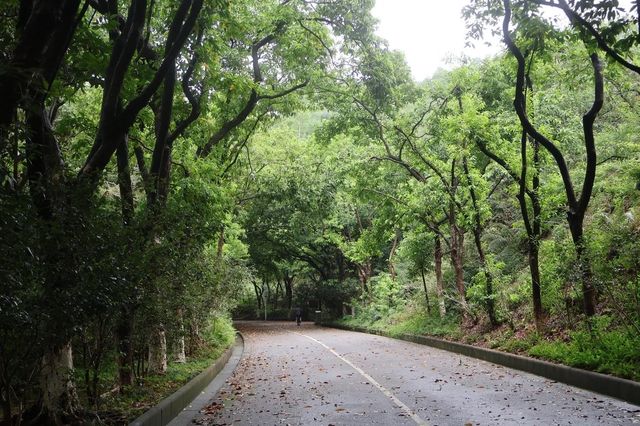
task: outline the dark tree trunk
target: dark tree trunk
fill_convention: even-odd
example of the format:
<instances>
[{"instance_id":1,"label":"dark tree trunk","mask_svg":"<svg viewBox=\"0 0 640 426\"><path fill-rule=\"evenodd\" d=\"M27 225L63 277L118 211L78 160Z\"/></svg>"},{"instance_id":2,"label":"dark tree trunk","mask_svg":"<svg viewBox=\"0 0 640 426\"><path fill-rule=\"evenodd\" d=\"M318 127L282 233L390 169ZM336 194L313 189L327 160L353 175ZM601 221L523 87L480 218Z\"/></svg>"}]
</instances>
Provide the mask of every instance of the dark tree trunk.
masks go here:
<instances>
[{"instance_id":1,"label":"dark tree trunk","mask_svg":"<svg viewBox=\"0 0 640 426\"><path fill-rule=\"evenodd\" d=\"M153 152L150 170L150 175L153 185L151 190L148 195L148 201L149 205L154 206L158 203L164 205L168 195L170 171L172 144L169 141L169 129L173 113L173 103L176 81L176 70L175 63L172 63L168 70L164 81L162 97L161 103L156 115L156 140Z\"/></svg>"},{"instance_id":2,"label":"dark tree trunk","mask_svg":"<svg viewBox=\"0 0 640 426\"><path fill-rule=\"evenodd\" d=\"M534 171L532 183L532 191L530 195L533 216L531 225L527 227L528 237L528 253L530 272L532 283L532 296L536 329L541 333L544 329L544 323L545 313L542 305L541 286L541 279L539 265L539 247L541 235L541 223L542 211L539 192L540 184L540 147L538 142L533 139L533 161ZM524 189L521 189L521 198L524 203ZM526 150L526 141L523 141L525 145L524 149ZM526 185L523 179L521 185ZM526 204L520 208L526 208ZM526 156L526 151L522 155ZM525 157L522 161L527 161Z\"/></svg>"},{"instance_id":3,"label":"dark tree trunk","mask_svg":"<svg viewBox=\"0 0 640 426\"><path fill-rule=\"evenodd\" d=\"M495 327L498 323L495 313L495 309L493 289L493 277L489 270L481 240L481 232L478 228L474 228L474 241L480 262L485 278L485 287L486 309L491 325Z\"/></svg>"},{"instance_id":4,"label":"dark tree trunk","mask_svg":"<svg viewBox=\"0 0 640 426\"><path fill-rule=\"evenodd\" d=\"M490 151L484 142L478 142L478 147L490 158L503 167L511 177L519 186L519 191L517 198L527 235L527 247L532 289L532 298L536 328L539 332L543 332L545 313L542 305L541 290L541 278L539 266L539 243L541 235L541 207L539 194L540 182L540 151L539 144L536 140L532 140L533 150L533 169L532 189L527 188L527 178L528 162L527 149L528 137L527 132L523 129L521 137L521 170L520 175L516 174L506 161ZM526 198L530 198L532 217L530 216Z\"/></svg>"},{"instance_id":5,"label":"dark tree trunk","mask_svg":"<svg viewBox=\"0 0 640 426\"><path fill-rule=\"evenodd\" d=\"M123 222L125 226L130 224L133 217L134 209L134 201L130 167L129 162L129 156L127 140L127 135L123 133L121 143L119 144L116 152L118 175L118 180L121 202L121 207Z\"/></svg>"},{"instance_id":6,"label":"dark tree trunk","mask_svg":"<svg viewBox=\"0 0 640 426\"><path fill-rule=\"evenodd\" d=\"M425 278L424 267L421 267L420 270L423 286L426 304L428 313L431 313L431 309L426 280Z\"/></svg>"},{"instance_id":7,"label":"dark tree trunk","mask_svg":"<svg viewBox=\"0 0 640 426\"><path fill-rule=\"evenodd\" d=\"M122 388L133 384L133 325L134 325L132 312L129 309L123 308L115 330L117 353L118 375L118 383Z\"/></svg>"},{"instance_id":8,"label":"dark tree trunk","mask_svg":"<svg viewBox=\"0 0 640 426\"><path fill-rule=\"evenodd\" d=\"M274 311L278 309L278 303L280 296L281 291L282 289L282 285L280 280L277 280L276 283L273 301L273 305Z\"/></svg>"},{"instance_id":9,"label":"dark tree trunk","mask_svg":"<svg viewBox=\"0 0 640 426\"><path fill-rule=\"evenodd\" d=\"M600 60L596 53L591 53L590 58L594 74L594 100L590 109L582 118L586 163L584 179L580 196L576 195L567 163L561 150L549 139L539 132L537 128L530 122L526 109L525 85L526 73L526 61L522 52L515 43L510 33L509 29L512 13L510 0L503 0L504 14L502 29L504 40L509 50L517 61L516 88L515 92L514 107L523 128L535 141L541 145L552 155L562 178L568 207L567 219L575 248L577 260L581 275L584 311L587 317L593 316L596 311L596 296L591 269L585 258L585 253L583 221L592 195L597 165L597 157L594 134L594 123L604 104L604 82Z\"/></svg>"},{"instance_id":10,"label":"dark tree trunk","mask_svg":"<svg viewBox=\"0 0 640 426\"><path fill-rule=\"evenodd\" d=\"M541 292L539 262L539 248L537 243L530 242L528 246L528 256L532 286L532 295L535 321L536 325L536 329L540 332L544 329L544 313L542 305Z\"/></svg>"},{"instance_id":11,"label":"dark tree trunk","mask_svg":"<svg viewBox=\"0 0 640 426\"><path fill-rule=\"evenodd\" d=\"M442 262L443 254L442 249L441 240L440 236L436 234L435 239L434 259L436 282L436 289L438 300L439 309L440 317L444 318L446 314L446 308L444 298L444 283L442 271Z\"/></svg>"},{"instance_id":12,"label":"dark tree trunk","mask_svg":"<svg viewBox=\"0 0 640 426\"><path fill-rule=\"evenodd\" d=\"M284 275L284 282L286 298L287 305L287 309L290 310L292 309L293 287L293 284L294 276L290 275L286 272Z\"/></svg>"},{"instance_id":13,"label":"dark tree trunk","mask_svg":"<svg viewBox=\"0 0 640 426\"><path fill-rule=\"evenodd\" d=\"M254 289L256 297L257 305L258 310L262 309L262 293L263 291L261 287L256 284L258 283L254 282L253 283Z\"/></svg>"},{"instance_id":14,"label":"dark tree trunk","mask_svg":"<svg viewBox=\"0 0 640 426\"><path fill-rule=\"evenodd\" d=\"M569 221L572 238L576 252L576 259L582 284L583 302L584 313L589 317L595 315L596 311L596 292L593 283L593 274L586 258L586 252L584 239L582 218L569 214Z\"/></svg>"}]
</instances>

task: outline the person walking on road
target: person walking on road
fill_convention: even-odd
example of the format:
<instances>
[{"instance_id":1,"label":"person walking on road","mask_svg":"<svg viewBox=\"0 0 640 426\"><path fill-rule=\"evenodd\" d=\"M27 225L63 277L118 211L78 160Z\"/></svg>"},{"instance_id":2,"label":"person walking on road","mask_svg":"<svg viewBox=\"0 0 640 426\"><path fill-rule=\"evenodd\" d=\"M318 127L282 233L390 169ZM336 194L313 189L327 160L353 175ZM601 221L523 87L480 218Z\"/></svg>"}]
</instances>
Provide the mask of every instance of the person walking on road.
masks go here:
<instances>
[{"instance_id":1,"label":"person walking on road","mask_svg":"<svg viewBox=\"0 0 640 426\"><path fill-rule=\"evenodd\" d=\"M295 309L295 313L296 321L297 325L300 326L302 319L302 312L300 307L296 307Z\"/></svg>"}]
</instances>

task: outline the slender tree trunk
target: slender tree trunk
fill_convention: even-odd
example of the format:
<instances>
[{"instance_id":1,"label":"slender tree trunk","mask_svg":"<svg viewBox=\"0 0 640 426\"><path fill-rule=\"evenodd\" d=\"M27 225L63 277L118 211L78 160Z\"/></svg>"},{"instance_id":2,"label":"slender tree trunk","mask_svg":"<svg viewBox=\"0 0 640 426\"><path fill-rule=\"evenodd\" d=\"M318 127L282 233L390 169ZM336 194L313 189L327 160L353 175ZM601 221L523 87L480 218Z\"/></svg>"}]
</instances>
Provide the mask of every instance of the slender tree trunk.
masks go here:
<instances>
[{"instance_id":1,"label":"slender tree trunk","mask_svg":"<svg viewBox=\"0 0 640 426\"><path fill-rule=\"evenodd\" d=\"M435 266L436 288L440 317L443 318L446 316L446 309L444 297L444 284L442 269L442 261L443 255L441 241L440 236L436 234L435 239L434 262Z\"/></svg>"},{"instance_id":2,"label":"slender tree trunk","mask_svg":"<svg viewBox=\"0 0 640 426\"><path fill-rule=\"evenodd\" d=\"M123 308L121 312L121 316L116 327L116 340L118 372L119 385L122 387L133 385L133 316L129 309Z\"/></svg>"},{"instance_id":3,"label":"slender tree trunk","mask_svg":"<svg viewBox=\"0 0 640 426\"><path fill-rule=\"evenodd\" d=\"M578 266L582 284L583 304L585 314L589 317L595 316L596 308L596 295L595 288L593 284L593 274L585 256L586 252L584 239L582 218L569 214L569 224L572 237L576 252L576 259Z\"/></svg>"},{"instance_id":4,"label":"slender tree trunk","mask_svg":"<svg viewBox=\"0 0 640 426\"><path fill-rule=\"evenodd\" d=\"M474 240L479 259L485 278L485 294L486 302L485 304L487 312L491 325L495 327L499 324L495 314L495 307L493 287L493 277L489 269L481 240L481 232L478 228L474 228Z\"/></svg>"},{"instance_id":5,"label":"slender tree trunk","mask_svg":"<svg viewBox=\"0 0 640 426\"><path fill-rule=\"evenodd\" d=\"M179 363L186 363L186 355L185 334L184 317L182 308L178 308L176 313L178 322L178 329L179 333L177 341L177 351L175 361Z\"/></svg>"},{"instance_id":6,"label":"slender tree trunk","mask_svg":"<svg viewBox=\"0 0 640 426\"><path fill-rule=\"evenodd\" d=\"M278 309L278 302L282 288L281 283L278 279L276 282L276 283L273 301L273 305L275 311L276 310Z\"/></svg>"},{"instance_id":7,"label":"slender tree trunk","mask_svg":"<svg viewBox=\"0 0 640 426\"><path fill-rule=\"evenodd\" d=\"M357 268L359 280L361 288L361 296L369 296L369 290L368 283L372 270L371 263L368 261L363 263L356 266Z\"/></svg>"},{"instance_id":8,"label":"slender tree trunk","mask_svg":"<svg viewBox=\"0 0 640 426\"><path fill-rule=\"evenodd\" d=\"M467 182L472 203L474 218L474 225L473 229L474 241L483 273L485 277L485 306L490 323L494 328L498 323L495 312L495 306L493 286L493 277L489 268L482 243L482 235L483 231L482 220L480 212L479 202L474 187L468 165L467 157L462 157L463 169ZM462 111L461 101L459 97L460 107Z\"/></svg>"},{"instance_id":9,"label":"slender tree trunk","mask_svg":"<svg viewBox=\"0 0 640 426\"><path fill-rule=\"evenodd\" d=\"M289 276L286 272L284 278L285 291L286 295L287 309L290 310L292 309L292 301L293 293L292 289L293 285L293 282L294 276Z\"/></svg>"},{"instance_id":10,"label":"slender tree trunk","mask_svg":"<svg viewBox=\"0 0 640 426\"><path fill-rule=\"evenodd\" d=\"M162 374L166 373L167 367L167 350L166 333L163 325L159 324L151 333L149 345L149 372L157 374Z\"/></svg>"},{"instance_id":11,"label":"slender tree trunk","mask_svg":"<svg viewBox=\"0 0 640 426\"><path fill-rule=\"evenodd\" d=\"M582 281L584 312L587 317L592 317L596 311L596 294L591 270L584 257L585 253L583 222L591 197L596 176L597 162L597 156L594 132L594 123L604 104L604 81L601 63L597 53L591 53L590 58L594 74L594 100L590 109L582 116L584 142L586 157L584 179L579 197L577 197L571 178L570 172L562 151L549 139L539 132L537 128L530 121L526 111L525 85L526 81L526 59L519 47L515 43L509 30L512 15L511 2L507 0L503 0L504 14L502 25L502 33L507 47L518 63L517 68L514 107L524 130L552 155L562 178L569 209L567 219L575 248Z\"/></svg>"},{"instance_id":12,"label":"slender tree trunk","mask_svg":"<svg viewBox=\"0 0 640 426\"><path fill-rule=\"evenodd\" d=\"M396 269L394 263L394 259L397 248L401 237L399 229L395 229L395 234L390 252L388 260L389 271L392 279L395 281L396 277Z\"/></svg>"},{"instance_id":13,"label":"slender tree trunk","mask_svg":"<svg viewBox=\"0 0 640 426\"><path fill-rule=\"evenodd\" d=\"M541 292L539 262L539 246L534 242L529 241L528 252L528 256L532 286L532 294L534 313L534 317L536 325L536 329L540 332L544 329L544 313L542 305Z\"/></svg>"},{"instance_id":14,"label":"slender tree trunk","mask_svg":"<svg viewBox=\"0 0 640 426\"><path fill-rule=\"evenodd\" d=\"M256 297L258 311L262 309L262 288L259 286L258 286L256 282L253 282L254 289Z\"/></svg>"},{"instance_id":15,"label":"slender tree trunk","mask_svg":"<svg viewBox=\"0 0 640 426\"><path fill-rule=\"evenodd\" d=\"M428 292L425 276L424 269L424 267L421 267L420 270L423 286L427 311L430 315L431 309Z\"/></svg>"},{"instance_id":16,"label":"slender tree trunk","mask_svg":"<svg viewBox=\"0 0 640 426\"><path fill-rule=\"evenodd\" d=\"M541 333L544 329L544 322L545 314L542 303L541 290L541 278L539 266L539 247L541 235L542 208L540 202L540 144L535 140L533 140L533 160L534 172L532 180L532 197L531 197L533 217L533 223L531 229L531 235L529 235L529 263L532 282L532 295L534 310L534 316L536 324L536 329Z\"/></svg>"}]
</instances>

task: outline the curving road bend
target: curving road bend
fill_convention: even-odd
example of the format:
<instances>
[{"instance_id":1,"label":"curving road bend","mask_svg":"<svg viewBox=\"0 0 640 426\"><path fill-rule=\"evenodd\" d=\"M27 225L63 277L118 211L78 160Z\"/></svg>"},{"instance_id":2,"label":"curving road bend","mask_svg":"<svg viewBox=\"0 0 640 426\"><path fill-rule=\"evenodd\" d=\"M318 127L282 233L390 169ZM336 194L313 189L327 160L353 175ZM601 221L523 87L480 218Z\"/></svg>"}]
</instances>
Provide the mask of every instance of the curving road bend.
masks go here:
<instances>
[{"instance_id":1,"label":"curving road bend","mask_svg":"<svg viewBox=\"0 0 640 426\"><path fill-rule=\"evenodd\" d=\"M299 327L292 323L264 322L241 322L236 325L245 338L245 352L236 370L212 401L192 422L204 425L484 425L620 425L640 424L640 407L532 375L463 356L407 342L366 334L316 327L307 323Z\"/></svg>"}]
</instances>

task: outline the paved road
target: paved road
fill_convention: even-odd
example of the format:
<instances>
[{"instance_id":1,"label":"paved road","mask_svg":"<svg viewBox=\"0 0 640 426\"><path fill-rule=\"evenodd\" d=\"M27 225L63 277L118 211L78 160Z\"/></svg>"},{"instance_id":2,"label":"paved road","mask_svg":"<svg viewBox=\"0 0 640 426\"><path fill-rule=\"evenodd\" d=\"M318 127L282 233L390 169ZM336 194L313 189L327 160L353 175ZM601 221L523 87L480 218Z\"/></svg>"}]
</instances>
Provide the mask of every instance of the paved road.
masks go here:
<instances>
[{"instance_id":1,"label":"paved road","mask_svg":"<svg viewBox=\"0 0 640 426\"><path fill-rule=\"evenodd\" d=\"M321 328L306 324L298 327L293 323L247 322L237 324L245 339L245 352L236 370L213 400L193 422L206 425L512 425L561 425L640 424L640 407L535 376L459 355L411 343L359 333Z\"/></svg>"}]
</instances>

